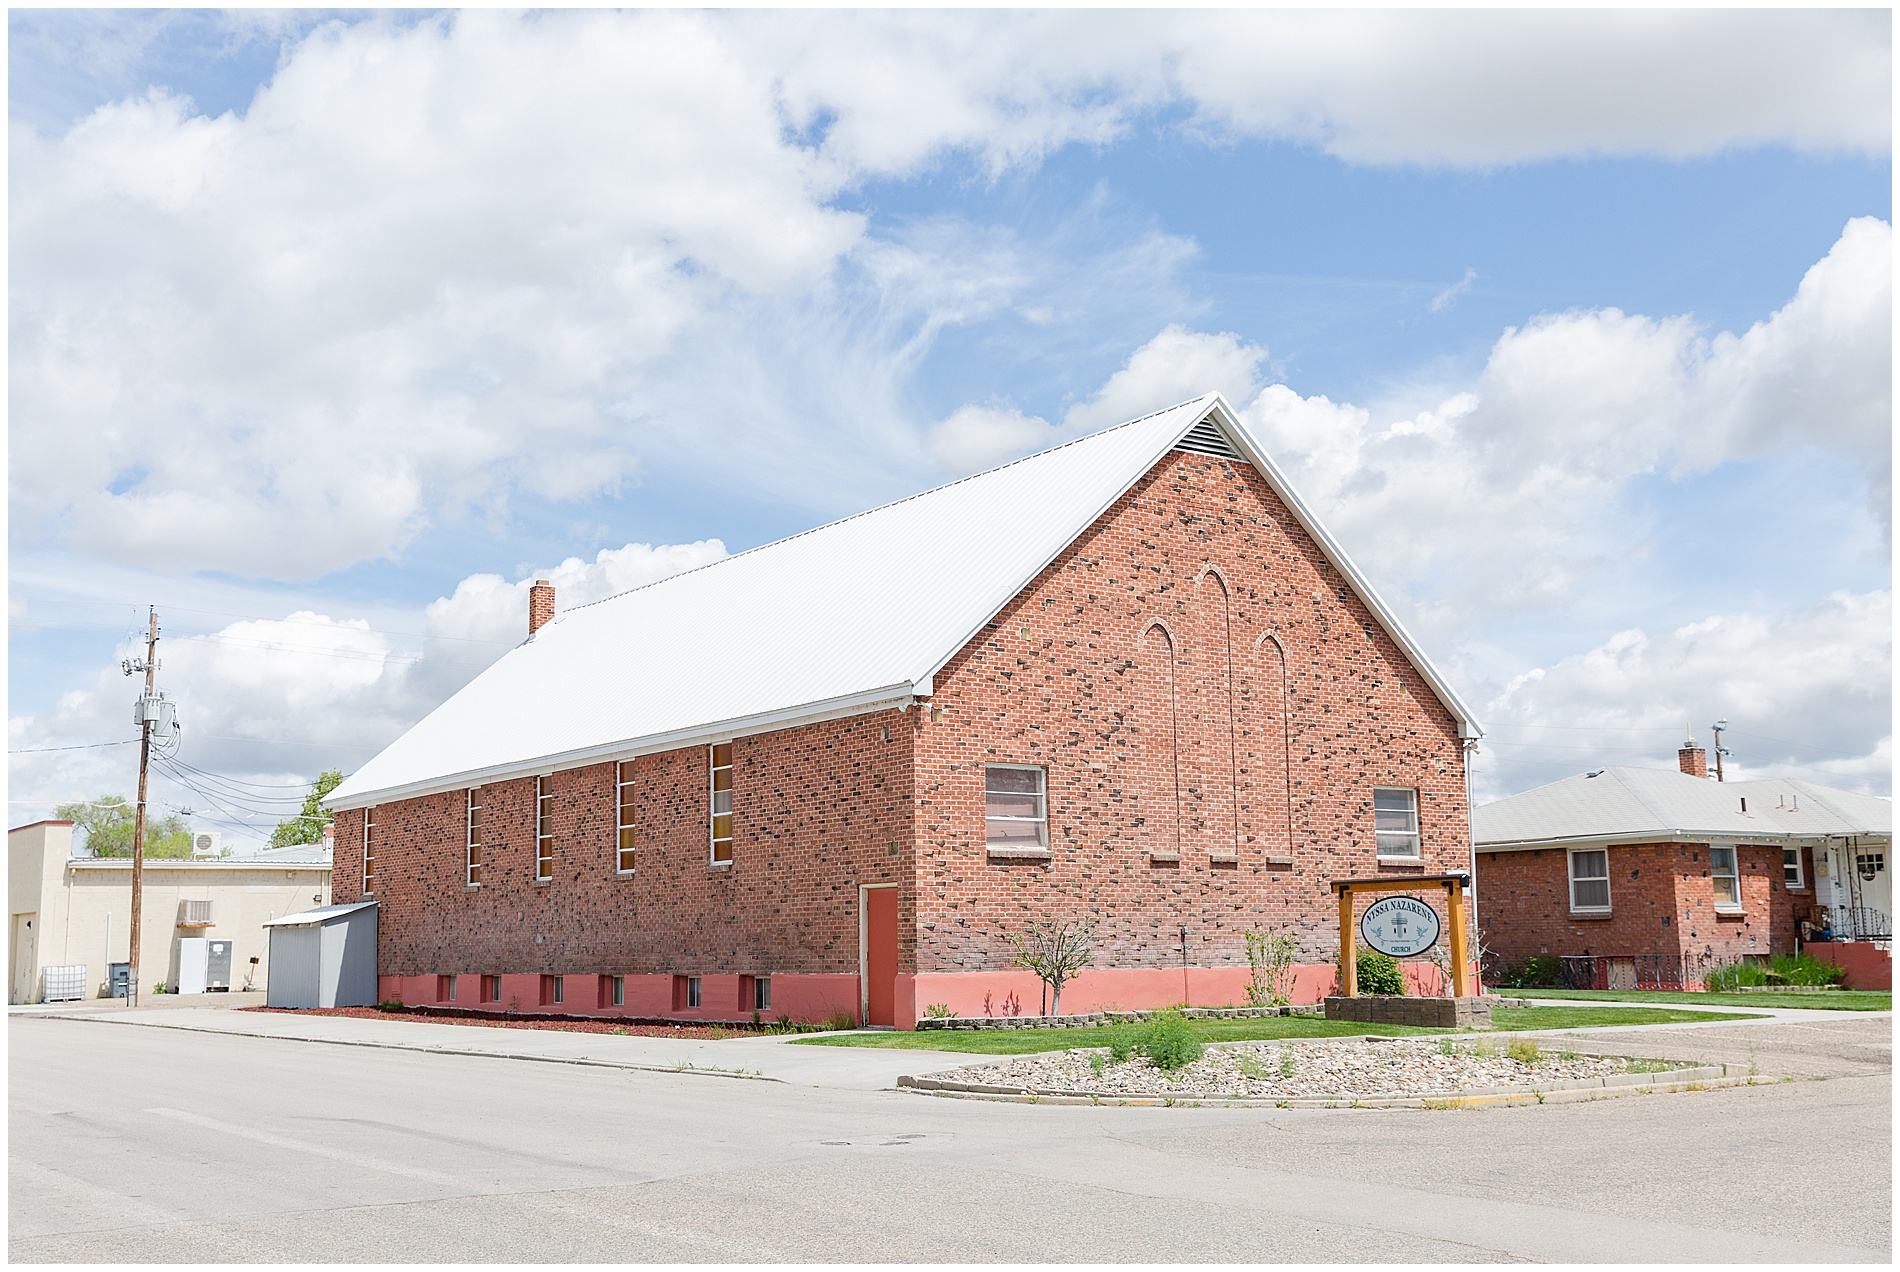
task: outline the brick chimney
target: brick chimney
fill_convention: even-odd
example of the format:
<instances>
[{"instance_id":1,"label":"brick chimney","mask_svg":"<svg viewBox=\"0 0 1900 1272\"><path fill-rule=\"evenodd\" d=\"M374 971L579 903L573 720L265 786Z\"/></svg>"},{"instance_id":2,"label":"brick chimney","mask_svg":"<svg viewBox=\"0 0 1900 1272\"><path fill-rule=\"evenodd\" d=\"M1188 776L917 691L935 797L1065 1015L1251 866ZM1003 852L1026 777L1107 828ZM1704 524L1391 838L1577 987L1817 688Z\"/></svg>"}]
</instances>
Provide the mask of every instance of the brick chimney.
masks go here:
<instances>
[{"instance_id":1,"label":"brick chimney","mask_svg":"<svg viewBox=\"0 0 1900 1272\"><path fill-rule=\"evenodd\" d=\"M1707 759L1705 750L1694 743L1693 738L1689 738L1678 751L1679 767L1681 772L1690 776L1704 779L1708 777Z\"/></svg>"},{"instance_id":2,"label":"brick chimney","mask_svg":"<svg viewBox=\"0 0 1900 1272\"><path fill-rule=\"evenodd\" d=\"M531 636L554 617L555 609L555 589L547 579L536 579L530 589L528 627Z\"/></svg>"}]
</instances>

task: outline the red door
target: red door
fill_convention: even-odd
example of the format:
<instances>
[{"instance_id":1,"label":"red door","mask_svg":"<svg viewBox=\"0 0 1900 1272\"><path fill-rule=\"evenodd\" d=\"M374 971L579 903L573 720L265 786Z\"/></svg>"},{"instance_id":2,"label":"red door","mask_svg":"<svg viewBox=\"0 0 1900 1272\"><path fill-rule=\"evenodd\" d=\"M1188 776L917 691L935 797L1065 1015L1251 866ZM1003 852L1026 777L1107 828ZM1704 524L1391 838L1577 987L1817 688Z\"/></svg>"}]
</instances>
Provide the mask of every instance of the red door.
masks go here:
<instances>
[{"instance_id":1,"label":"red door","mask_svg":"<svg viewBox=\"0 0 1900 1272\"><path fill-rule=\"evenodd\" d=\"M898 964L898 888L867 888L864 893L865 930L866 1024L895 1026L895 982Z\"/></svg>"}]
</instances>

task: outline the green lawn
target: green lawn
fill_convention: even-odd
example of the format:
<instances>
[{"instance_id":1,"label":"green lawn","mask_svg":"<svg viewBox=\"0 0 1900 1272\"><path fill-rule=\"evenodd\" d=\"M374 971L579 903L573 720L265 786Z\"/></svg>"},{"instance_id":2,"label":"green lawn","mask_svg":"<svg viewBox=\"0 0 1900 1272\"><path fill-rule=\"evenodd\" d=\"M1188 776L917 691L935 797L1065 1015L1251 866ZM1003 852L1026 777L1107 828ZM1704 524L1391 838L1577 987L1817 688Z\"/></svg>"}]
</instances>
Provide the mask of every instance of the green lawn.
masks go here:
<instances>
[{"instance_id":1,"label":"green lawn","mask_svg":"<svg viewBox=\"0 0 1900 1272\"><path fill-rule=\"evenodd\" d=\"M1664 991L1616 991L1537 989L1505 989L1503 995L1566 1000L1600 1000L1710 1006L1881 1011L1892 1010L1892 993L1883 991L1778 992L1719 993Z\"/></svg>"},{"instance_id":2,"label":"green lawn","mask_svg":"<svg viewBox=\"0 0 1900 1272\"><path fill-rule=\"evenodd\" d=\"M1092 1027L1056 1030L865 1032L795 1040L796 1045L852 1046L1008 1055L1107 1045L1107 1028ZM1739 1014L1643 1008L1539 1007L1520 1009L1493 1009L1494 1029L1508 1031L1741 1019ZM1271 1017L1262 1019L1193 1021L1193 1029L1206 1042L1220 1042L1369 1035L1388 1036L1430 1034L1448 1031L1328 1020L1314 1017Z\"/></svg>"}]
</instances>

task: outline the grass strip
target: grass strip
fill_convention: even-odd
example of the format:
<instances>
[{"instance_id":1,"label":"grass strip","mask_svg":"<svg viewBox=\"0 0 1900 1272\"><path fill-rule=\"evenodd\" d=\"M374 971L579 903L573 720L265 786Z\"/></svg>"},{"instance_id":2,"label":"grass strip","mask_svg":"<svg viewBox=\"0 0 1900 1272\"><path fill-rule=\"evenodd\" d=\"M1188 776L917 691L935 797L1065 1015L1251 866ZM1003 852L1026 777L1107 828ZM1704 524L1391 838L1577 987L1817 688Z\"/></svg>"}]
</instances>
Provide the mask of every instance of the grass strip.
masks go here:
<instances>
[{"instance_id":1,"label":"grass strip","mask_svg":"<svg viewBox=\"0 0 1900 1272\"><path fill-rule=\"evenodd\" d=\"M1614 991L1551 989L1511 989L1502 991L1506 995L1545 999L1589 1001L1651 1002L1692 1007L1713 1006L1831 1010L1892 1011L1892 993L1887 991L1753 992L1741 993L1662 991Z\"/></svg>"},{"instance_id":2,"label":"grass strip","mask_svg":"<svg viewBox=\"0 0 1900 1272\"><path fill-rule=\"evenodd\" d=\"M794 1045L850 1046L998 1055L1012 1055L1107 1045L1109 1030L1104 1026L1069 1029L890 1032L862 1032L794 1040ZM1425 1035L1450 1032L1436 1029L1330 1020L1308 1017L1270 1017L1262 1019L1193 1021L1192 1027L1202 1041L1211 1043L1300 1038ZM1587 1028L1613 1025L1700 1022L1747 1018L1739 1014L1641 1008L1537 1007L1493 1010L1494 1031L1504 1032L1560 1028Z\"/></svg>"}]
</instances>

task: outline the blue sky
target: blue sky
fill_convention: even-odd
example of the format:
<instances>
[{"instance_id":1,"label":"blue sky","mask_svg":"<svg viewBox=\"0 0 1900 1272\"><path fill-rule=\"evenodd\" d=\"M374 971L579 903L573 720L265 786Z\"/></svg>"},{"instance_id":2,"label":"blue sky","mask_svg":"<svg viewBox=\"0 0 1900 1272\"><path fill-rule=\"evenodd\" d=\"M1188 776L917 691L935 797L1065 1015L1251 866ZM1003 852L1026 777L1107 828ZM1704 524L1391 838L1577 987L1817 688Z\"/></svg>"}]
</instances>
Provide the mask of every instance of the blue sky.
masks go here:
<instances>
[{"instance_id":1,"label":"blue sky","mask_svg":"<svg viewBox=\"0 0 1900 1272\"><path fill-rule=\"evenodd\" d=\"M1890 760L1890 76L1885 14L1393 15L1346 32L1313 15L420 15L407 18L31 11L9 17L14 229L10 723L15 823L62 799L130 786L122 747L45 752L123 738L130 690L109 673L148 603L174 635L190 762L235 784L166 796L242 836L323 764L353 767L514 639L521 582L562 564L563 597L587 597L810 526L1211 387L1226 391L1491 724L1479 794L1505 793L1605 762L1667 763L1681 727L1729 716L1740 766L1888 792Z\"/></svg>"}]
</instances>

